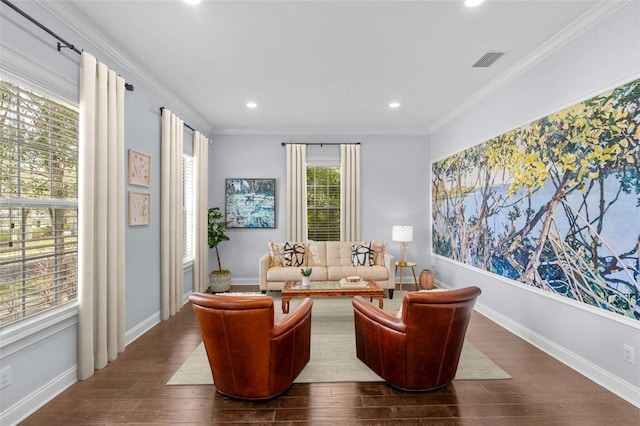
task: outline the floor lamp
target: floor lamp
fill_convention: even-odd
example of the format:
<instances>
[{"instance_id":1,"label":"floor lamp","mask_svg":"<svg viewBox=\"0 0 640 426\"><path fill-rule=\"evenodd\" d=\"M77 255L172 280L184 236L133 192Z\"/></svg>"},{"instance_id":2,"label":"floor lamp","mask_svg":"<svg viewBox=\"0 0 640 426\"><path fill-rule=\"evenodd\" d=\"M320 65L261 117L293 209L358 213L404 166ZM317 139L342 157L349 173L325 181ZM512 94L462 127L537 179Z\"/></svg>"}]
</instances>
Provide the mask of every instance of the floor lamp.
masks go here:
<instances>
[{"instance_id":1,"label":"floor lamp","mask_svg":"<svg viewBox=\"0 0 640 426\"><path fill-rule=\"evenodd\" d=\"M413 235L413 226L397 225L399 226L393 226L392 231L392 240L396 241L401 243L401 254L399 264L401 266L407 266L406 255L406 243L412 241Z\"/></svg>"}]
</instances>

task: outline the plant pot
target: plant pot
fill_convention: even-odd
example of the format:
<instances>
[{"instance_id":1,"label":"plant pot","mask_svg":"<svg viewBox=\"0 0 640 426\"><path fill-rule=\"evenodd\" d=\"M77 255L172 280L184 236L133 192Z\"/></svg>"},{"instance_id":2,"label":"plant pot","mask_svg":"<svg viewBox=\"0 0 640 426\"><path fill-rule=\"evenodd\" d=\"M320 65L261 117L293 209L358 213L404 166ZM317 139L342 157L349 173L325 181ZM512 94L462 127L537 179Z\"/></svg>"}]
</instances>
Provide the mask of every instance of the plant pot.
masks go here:
<instances>
[{"instance_id":1,"label":"plant pot","mask_svg":"<svg viewBox=\"0 0 640 426\"><path fill-rule=\"evenodd\" d=\"M220 271L212 271L210 274L210 288L212 293L216 293L228 291L230 289L231 281L231 275L230 271L226 270Z\"/></svg>"},{"instance_id":2,"label":"plant pot","mask_svg":"<svg viewBox=\"0 0 640 426\"><path fill-rule=\"evenodd\" d=\"M302 280L301 285L305 287L308 287L310 282L310 277L308 276L302 276L301 278Z\"/></svg>"}]
</instances>

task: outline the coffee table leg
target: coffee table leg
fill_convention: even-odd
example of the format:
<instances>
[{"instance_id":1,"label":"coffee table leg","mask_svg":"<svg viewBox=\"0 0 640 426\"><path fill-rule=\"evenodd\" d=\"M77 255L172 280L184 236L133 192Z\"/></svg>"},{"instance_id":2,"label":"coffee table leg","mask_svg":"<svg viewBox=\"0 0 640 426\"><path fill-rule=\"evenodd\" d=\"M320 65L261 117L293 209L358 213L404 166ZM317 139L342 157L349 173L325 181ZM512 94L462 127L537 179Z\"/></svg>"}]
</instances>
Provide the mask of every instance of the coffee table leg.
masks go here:
<instances>
[{"instance_id":1,"label":"coffee table leg","mask_svg":"<svg viewBox=\"0 0 640 426\"><path fill-rule=\"evenodd\" d=\"M377 297L377 299L379 303L379 308L382 309L383 309L383 297Z\"/></svg>"},{"instance_id":2,"label":"coffee table leg","mask_svg":"<svg viewBox=\"0 0 640 426\"><path fill-rule=\"evenodd\" d=\"M288 298L284 298L283 296L282 301L282 312L285 314L289 313L289 305L290 299Z\"/></svg>"}]
</instances>

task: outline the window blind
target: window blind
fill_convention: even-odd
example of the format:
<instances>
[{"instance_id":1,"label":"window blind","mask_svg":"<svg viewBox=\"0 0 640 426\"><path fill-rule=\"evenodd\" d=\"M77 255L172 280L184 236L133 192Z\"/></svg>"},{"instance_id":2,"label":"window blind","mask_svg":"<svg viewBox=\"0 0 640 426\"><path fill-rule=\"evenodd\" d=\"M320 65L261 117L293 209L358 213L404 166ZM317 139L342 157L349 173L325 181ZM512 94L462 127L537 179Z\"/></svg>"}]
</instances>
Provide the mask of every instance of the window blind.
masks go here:
<instances>
[{"instance_id":1,"label":"window blind","mask_svg":"<svg viewBox=\"0 0 640 426\"><path fill-rule=\"evenodd\" d=\"M308 239L316 241L340 241L340 193L341 189L340 180L340 166L319 166L307 165L307 217Z\"/></svg>"},{"instance_id":2,"label":"window blind","mask_svg":"<svg viewBox=\"0 0 640 426\"><path fill-rule=\"evenodd\" d=\"M195 211L194 165L193 156L183 154L183 213L184 228L183 251L183 262L188 262L193 261L195 250Z\"/></svg>"},{"instance_id":3,"label":"window blind","mask_svg":"<svg viewBox=\"0 0 640 426\"><path fill-rule=\"evenodd\" d=\"M78 110L7 82L0 82L0 327L9 325L77 299L77 214Z\"/></svg>"}]
</instances>

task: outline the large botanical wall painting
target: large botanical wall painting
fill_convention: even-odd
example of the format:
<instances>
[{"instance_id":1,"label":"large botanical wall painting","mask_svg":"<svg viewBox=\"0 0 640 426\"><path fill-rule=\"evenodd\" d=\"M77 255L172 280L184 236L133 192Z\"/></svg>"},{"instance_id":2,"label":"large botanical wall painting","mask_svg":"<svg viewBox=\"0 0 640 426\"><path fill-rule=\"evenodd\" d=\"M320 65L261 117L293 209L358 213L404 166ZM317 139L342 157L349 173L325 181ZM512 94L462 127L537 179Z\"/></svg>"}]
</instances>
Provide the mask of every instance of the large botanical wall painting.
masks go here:
<instances>
[{"instance_id":1,"label":"large botanical wall painting","mask_svg":"<svg viewBox=\"0 0 640 426\"><path fill-rule=\"evenodd\" d=\"M640 321L639 251L640 242L640 79L528 124L432 164L432 225L434 253L545 290Z\"/></svg>"}]
</instances>

